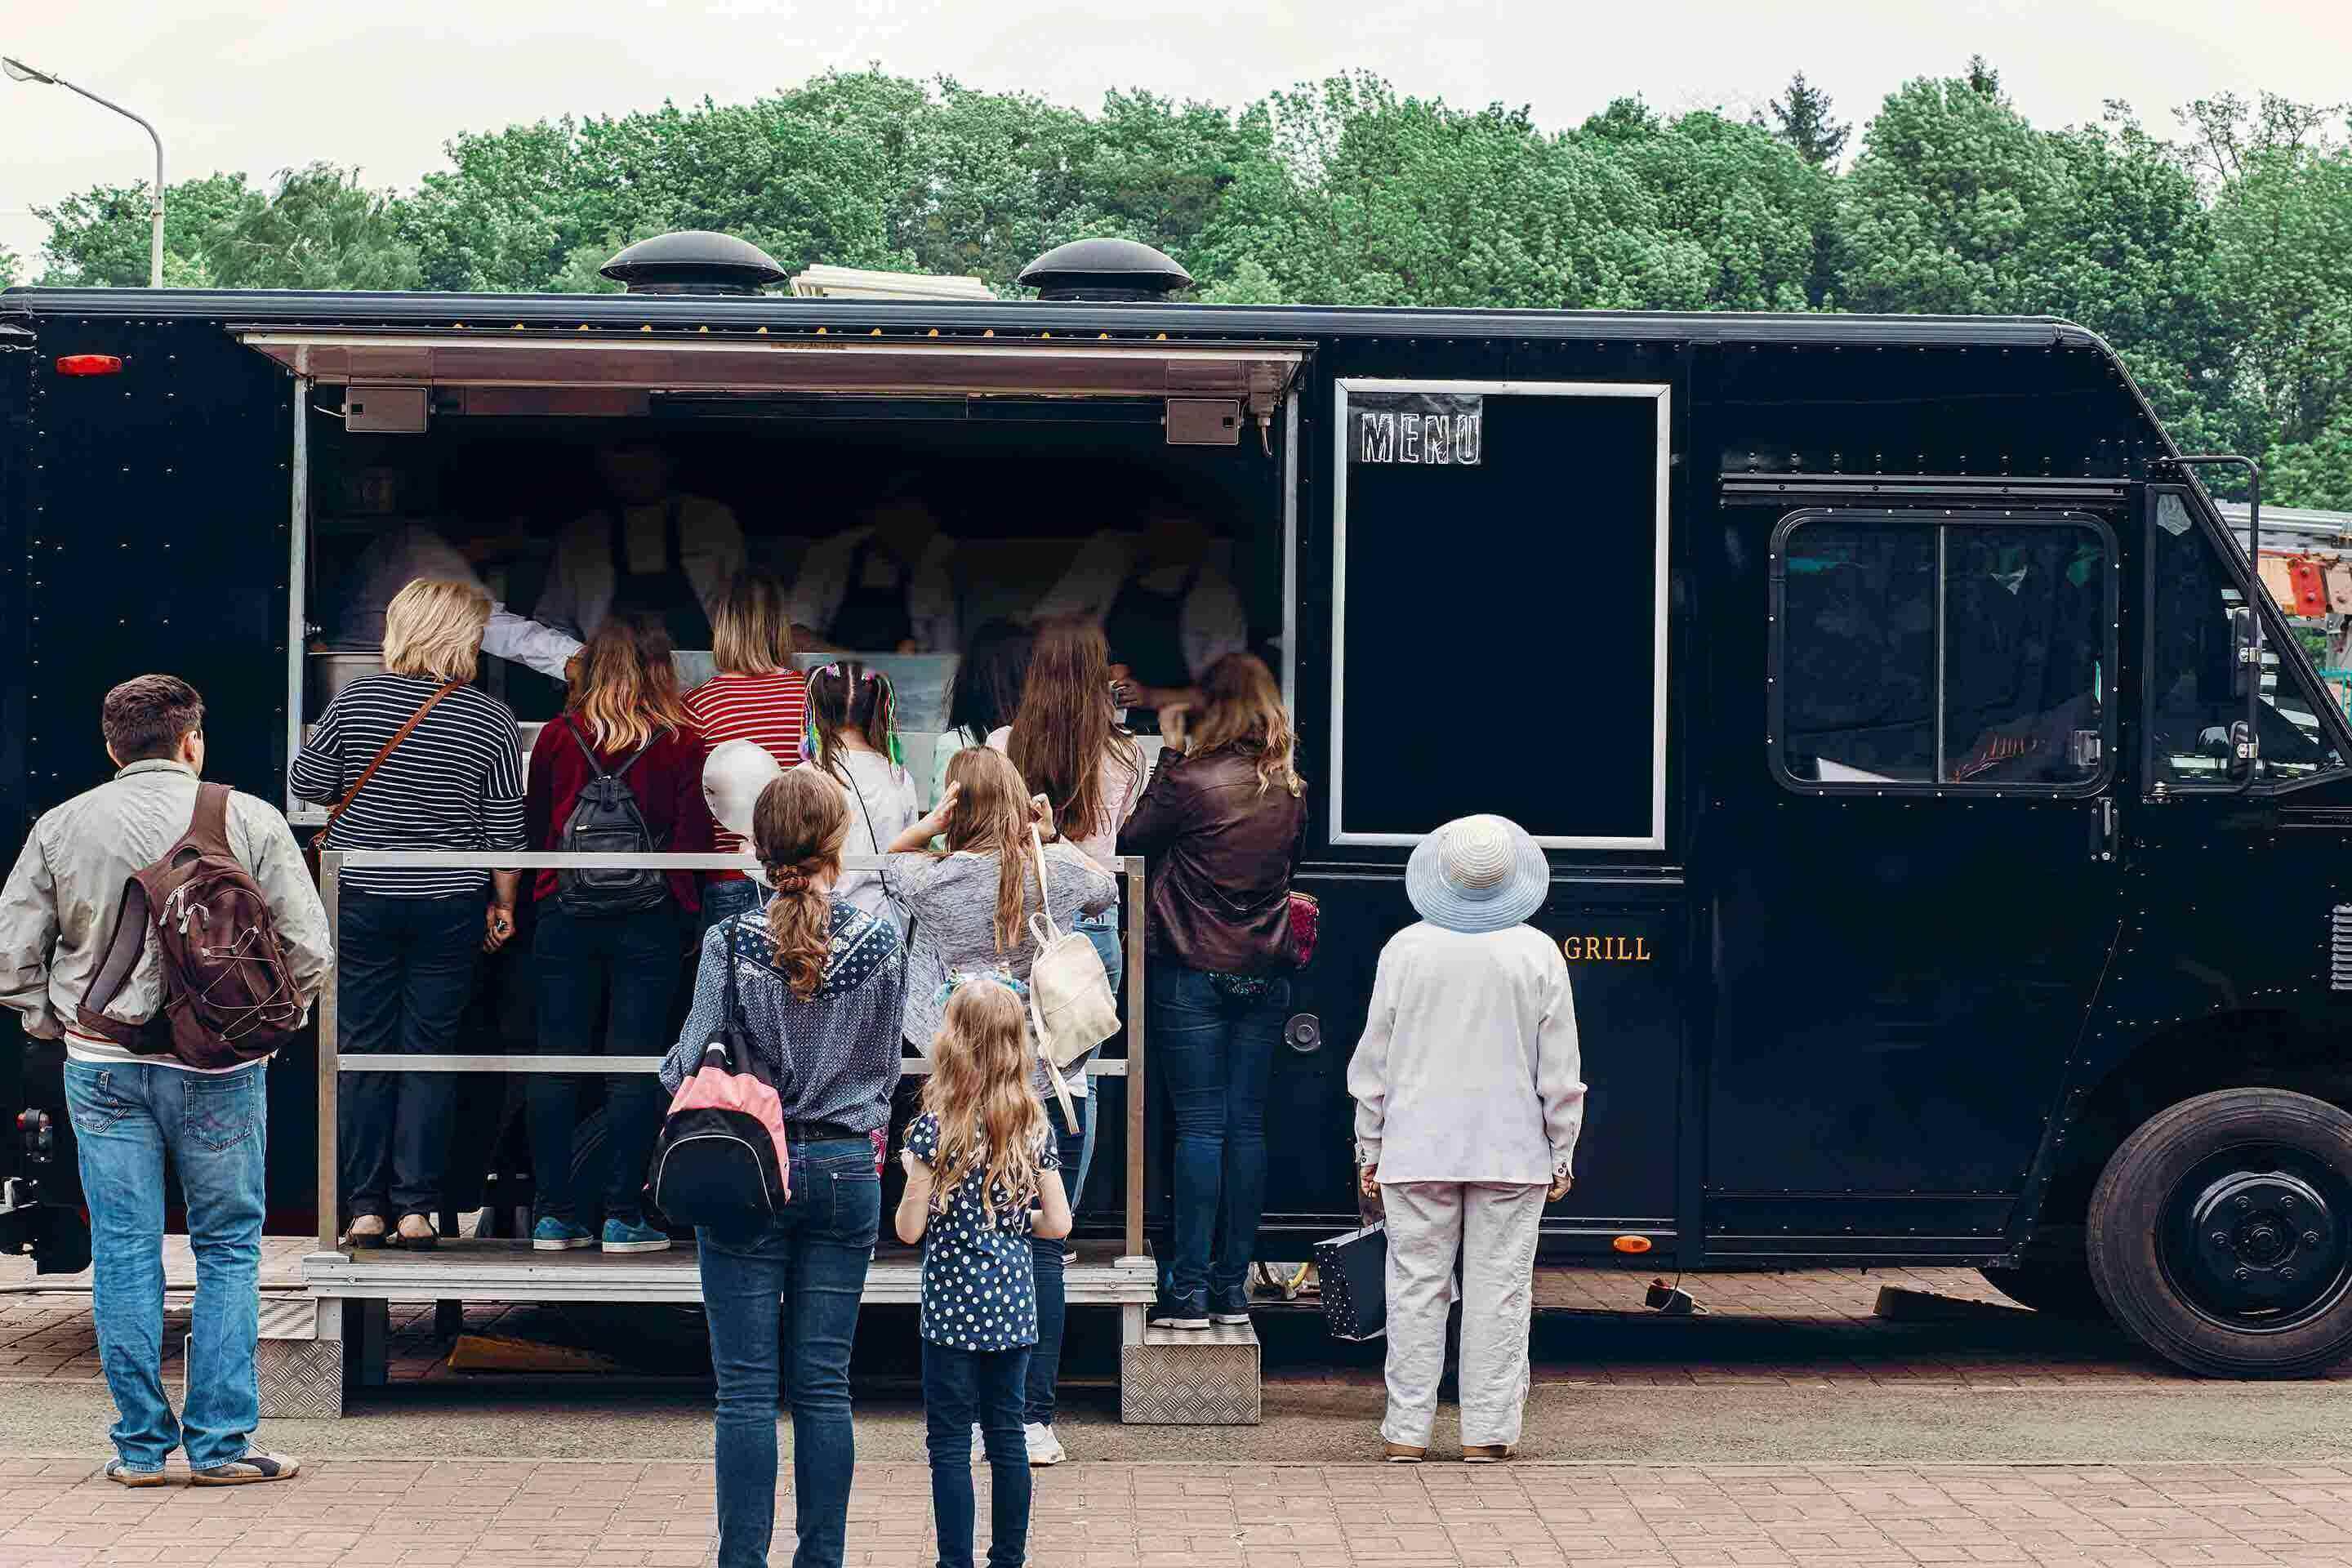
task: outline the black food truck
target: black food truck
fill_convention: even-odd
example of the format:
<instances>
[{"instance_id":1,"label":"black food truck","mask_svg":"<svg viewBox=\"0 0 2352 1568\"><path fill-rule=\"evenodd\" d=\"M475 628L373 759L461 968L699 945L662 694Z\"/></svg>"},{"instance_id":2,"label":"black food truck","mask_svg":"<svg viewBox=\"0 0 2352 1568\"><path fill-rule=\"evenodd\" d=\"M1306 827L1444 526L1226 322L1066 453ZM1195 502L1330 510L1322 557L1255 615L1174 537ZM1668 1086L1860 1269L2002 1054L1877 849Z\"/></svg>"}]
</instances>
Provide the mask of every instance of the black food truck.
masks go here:
<instances>
[{"instance_id":1,"label":"black food truck","mask_svg":"<svg viewBox=\"0 0 2352 1568\"><path fill-rule=\"evenodd\" d=\"M285 789L289 757L345 667L373 668L339 622L343 587L383 533L429 520L520 613L557 592L566 529L600 505L601 454L656 447L675 491L732 513L748 559L798 584L860 528L913 527L952 586L957 634L1033 609L1073 563L1171 513L1191 520L1195 565L1229 584L1228 636L1268 657L1295 710L1313 809L1297 885L1321 898L1324 931L1275 1068L1263 1257L1292 1259L1355 1220L1346 1067L1382 943L1410 921L1402 863L1419 837L1457 814L1508 814L1549 851L1555 879L1538 921L1572 965L1591 1101L1574 1189L1546 1219L1552 1261L1702 1269L1829 1263L1974 1265L2028 1306L2111 1314L2163 1357L2208 1374L2310 1375L2352 1353L2351 734L2189 465L2106 344L2061 320L1213 307L1176 302L1182 269L1141 246L1090 240L1042 259L1033 301L761 298L782 271L740 242L673 235L616 258L630 293L594 297L16 289L0 295L0 802L15 826L106 775L95 714L113 682L166 668L205 693L211 773L319 820ZM295 1229L312 1207L310 1063L290 1051L272 1068L272 1208ZM57 1157L35 1172L51 1205L74 1202L55 1056L7 1052L0 1100L47 1114ZM895 643L907 733L928 753L956 647ZM556 711L560 687L489 659L483 678L530 723ZM1126 1203L1113 1115L1081 1230ZM33 1232L18 1139L14 1235Z\"/></svg>"}]
</instances>

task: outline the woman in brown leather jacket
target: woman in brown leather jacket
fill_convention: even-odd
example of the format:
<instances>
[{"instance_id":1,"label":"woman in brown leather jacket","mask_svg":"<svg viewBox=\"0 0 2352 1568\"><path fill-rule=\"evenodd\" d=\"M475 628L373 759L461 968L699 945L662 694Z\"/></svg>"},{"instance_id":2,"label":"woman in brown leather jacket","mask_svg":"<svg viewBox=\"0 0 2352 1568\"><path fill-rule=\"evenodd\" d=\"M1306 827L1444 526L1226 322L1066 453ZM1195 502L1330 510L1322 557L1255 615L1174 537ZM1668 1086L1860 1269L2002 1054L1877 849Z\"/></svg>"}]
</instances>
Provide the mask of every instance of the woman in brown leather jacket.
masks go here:
<instances>
[{"instance_id":1,"label":"woman in brown leather jacket","mask_svg":"<svg viewBox=\"0 0 2352 1568\"><path fill-rule=\"evenodd\" d=\"M1144 855L1150 862L1147 908L1149 1061L1168 1089L1174 1119L1173 1242L1150 1322L1191 1330L1249 1321L1246 1274L1263 1205L1266 1155L1264 1123L1271 1062L1290 1005L1288 894L1305 818L1304 784L1294 769L1295 734L1271 673L1255 656L1232 653L1204 672L1197 717L1162 723L1171 743L1149 788L1118 834L1118 853Z\"/></svg>"}]
</instances>

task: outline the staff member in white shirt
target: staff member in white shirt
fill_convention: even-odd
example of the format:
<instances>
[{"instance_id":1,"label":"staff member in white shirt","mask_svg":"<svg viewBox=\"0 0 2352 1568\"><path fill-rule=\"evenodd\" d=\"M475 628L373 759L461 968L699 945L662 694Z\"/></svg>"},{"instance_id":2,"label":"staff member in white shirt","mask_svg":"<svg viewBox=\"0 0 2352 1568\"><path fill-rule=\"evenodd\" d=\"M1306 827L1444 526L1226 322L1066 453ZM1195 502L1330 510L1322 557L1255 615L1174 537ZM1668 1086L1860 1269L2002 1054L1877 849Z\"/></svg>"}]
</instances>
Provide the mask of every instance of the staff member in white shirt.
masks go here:
<instances>
[{"instance_id":1,"label":"staff member in white shirt","mask_svg":"<svg viewBox=\"0 0 2352 1568\"><path fill-rule=\"evenodd\" d=\"M940 530L937 517L922 499L903 484L887 492L869 511L866 522L813 545L800 564L792 596L792 617L799 646L869 654L955 654L961 649L956 594L951 569L956 542Z\"/></svg>"},{"instance_id":2,"label":"staff member in white shirt","mask_svg":"<svg viewBox=\"0 0 2352 1568\"><path fill-rule=\"evenodd\" d=\"M1381 1199L1387 1227L1384 1456L1393 1463L1423 1459L1434 1417L1457 1256L1463 1307L1459 1403L1464 1460L1476 1464L1509 1458L1519 1438L1529 1377L1528 1341L1534 1260L1543 1207L1567 1194L1585 1098L1569 973L1559 944L1524 922L1546 900L1550 871L1542 850L1512 821L1477 815L1445 824L1416 847L1407 866L1407 895L1423 920L1391 938L1380 957L1365 1028L1348 1068L1363 1193Z\"/></svg>"},{"instance_id":3,"label":"staff member in white shirt","mask_svg":"<svg viewBox=\"0 0 2352 1568\"><path fill-rule=\"evenodd\" d=\"M344 576L335 633L344 646L378 647L385 641L387 607L401 589L420 579L457 581L481 590L493 605L480 641L483 652L522 664L552 679L564 679L567 663L582 646L576 638L510 611L486 590L473 569L476 553L451 540L436 523L437 475L433 469L379 465L359 470L350 497L353 515L376 521L380 528Z\"/></svg>"},{"instance_id":4,"label":"staff member in white shirt","mask_svg":"<svg viewBox=\"0 0 2352 1568\"><path fill-rule=\"evenodd\" d=\"M1247 623L1242 602L1232 582L1207 557L1210 535L1198 519L1180 508L1161 503L1147 512L1141 534L1104 530L1081 549L1062 580L1035 606L1032 617L1039 623L1070 616L1100 625L1108 642L1119 705L1130 709L1129 726L1149 726L1150 710L1199 703L1194 683L1219 658L1247 649Z\"/></svg>"},{"instance_id":5,"label":"staff member in white shirt","mask_svg":"<svg viewBox=\"0 0 2352 1568\"><path fill-rule=\"evenodd\" d=\"M595 465L613 504L572 521L560 537L550 580L535 611L541 619L588 638L616 611L649 614L662 622L677 650L709 650L711 647L710 610L744 562L742 530L730 509L715 500L674 492L668 452L656 443L632 442L598 450Z\"/></svg>"},{"instance_id":6,"label":"staff member in white shirt","mask_svg":"<svg viewBox=\"0 0 2352 1568\"><path fill-rule=\"evenodd\" d=\"M349 576L338 634L345 644L377 647L384 641L386 608L394 595L412 582L427 579L456 581L481 590L494 601L481 637L481 651L523 665L554 679L565 680L568 662L581 649L581 641L551 626L513 613L485 590L464 552L426 523L408 521L375 538L362 553Z\"/></svg>"}]
</instances>

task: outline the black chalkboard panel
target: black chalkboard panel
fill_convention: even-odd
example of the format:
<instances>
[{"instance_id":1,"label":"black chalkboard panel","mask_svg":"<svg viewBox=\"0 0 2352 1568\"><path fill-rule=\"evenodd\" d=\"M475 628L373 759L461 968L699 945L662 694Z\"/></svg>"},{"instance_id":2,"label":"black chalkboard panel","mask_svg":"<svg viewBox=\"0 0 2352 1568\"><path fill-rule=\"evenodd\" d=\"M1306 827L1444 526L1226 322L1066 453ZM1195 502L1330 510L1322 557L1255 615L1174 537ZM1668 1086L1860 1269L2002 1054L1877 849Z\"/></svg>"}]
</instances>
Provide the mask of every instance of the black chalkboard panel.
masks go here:
<instances>
[{"instance_id":1,"label":"black chalkboard panel","mask_svg":"<svg viewBox=\"0 0 2352 1568\"><path fill-rule=\"evenodd\" d=\"M1485 394L1476 463L1349 462L1346 466L1342 620L1336 639L1344 655L1339 835L1420 835L1461 814L1507 815L1538 837L1643 842L1654 835L1656 623L1657 462L1664 399L1630 387L1628 396Z\"/></svg>"}]
</instances>

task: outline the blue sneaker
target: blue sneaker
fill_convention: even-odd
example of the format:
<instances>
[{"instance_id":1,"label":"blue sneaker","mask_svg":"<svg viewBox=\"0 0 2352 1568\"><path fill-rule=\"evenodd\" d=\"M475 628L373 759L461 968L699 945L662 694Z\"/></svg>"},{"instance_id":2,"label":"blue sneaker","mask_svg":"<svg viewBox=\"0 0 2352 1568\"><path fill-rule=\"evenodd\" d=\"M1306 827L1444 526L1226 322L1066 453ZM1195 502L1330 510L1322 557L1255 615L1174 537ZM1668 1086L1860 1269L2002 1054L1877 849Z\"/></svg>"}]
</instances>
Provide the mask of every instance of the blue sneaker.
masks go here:
<instances>
[{"instance_id":1,"label":"blue sneaker","mask_svg":"<svg viewBox=\"0 0 2352 1568\"><path fill-rule=\"evenodd\" d=\"M534 1249L551 1251L583 1248L593 1245L594 1239L586 1230L570 1222L551 1216L539 1219L534 1228L531 1246Z\"/></svg>"},{"instance_id":2,"label":"blue sneaker","mask_svg":"<svg viewBox=\"0 0 2352 1568\"><path fill-rule=\"evenodd\" d=\"M643 1253L668 1249L672 1245L671 1237L663 1231L641 1223L608 1217L604 1222L602 1236L602 1250L607 1253Z\"/></svg>"}]
</instances>

